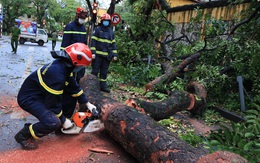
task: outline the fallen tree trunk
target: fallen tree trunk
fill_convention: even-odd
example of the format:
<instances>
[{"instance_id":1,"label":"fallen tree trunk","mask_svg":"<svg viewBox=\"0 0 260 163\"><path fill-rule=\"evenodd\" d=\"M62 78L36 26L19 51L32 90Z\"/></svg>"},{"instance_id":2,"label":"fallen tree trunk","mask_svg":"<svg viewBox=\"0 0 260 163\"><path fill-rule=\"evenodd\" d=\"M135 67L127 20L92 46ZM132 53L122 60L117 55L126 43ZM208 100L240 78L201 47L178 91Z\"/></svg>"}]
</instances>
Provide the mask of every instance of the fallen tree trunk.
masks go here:
<instances>
[{"instance_id":1,"label":"fallen tree trunk","mask_svg":"<svg viewBox=\"0 0 260 163\"><path fill-rule=\"evenodd\" d=\"M202 149L198 149L191 146L187 143L179 138L177 134L171 132L166 128L158 124L155 120L148 116L140 113L134 109L101 94L99 90L99 83L95 76L87 75L82 79L80 84L84 90L84 92L87 96L89 100L97 106L101 107L102 113L101 112L102 119L105 125L105 130L118 142L123 146L125 150L141 162L158 162L162 161L164 162L168 161L179 162L196 162L200 156L205 155L207 152Z\"/></svg>"},{"instance_id":2,"label":"fallen tree trunk","mask_svg":"<svg viewBox=\"0 0 260 163\"><path fill-rule=\"evenodd\" d=\"M153 119L146 115L141 113L136 110L117 101L108 97L104 96L99 90L99 82L95 76L91 75L86 75L88 76L83 77L80 84L89 100L91 102L101 108L101 119L104 121L105 129L114 140L121 144L123 148L140 162L150 162L154 163L159 162L176 162L182 163L187 162L191 163L193 162L197 162L201 156L207 155L207 151L201 148L196 148L190 145L186 142L180 139L177 134L170 132L167 128L160 125Z\"/></svg>"},{"instance_id":3,"label":"fallen tree trunk","mask_svg":"<svg viewBox=\"0 0 260 163\"><path fill-rule=\"evenodd\" d=\"M181 64L176 67L178 68L169 67L169 68L166 72L166 73L155 79L147 84L146 85L145 87L146 91L147 92L151 90L157 85L159 85L163 83L168 83L172 81L177 77L184 72L184 68L188 65L193 62L201 56L200 52L198 52L194 54L185 59Z\"/></svg>"},{"instance_id":4,"label":"fallen tree trunk","mask_svg":"<svg viewBox=\"0 0 260 163\"><path fill-rule=\"evenodd\" d=\"M138 99L133 99L135 100L130 102L134 103L135 102L136 103L131 106L137 106L143 108L144 112L153 118L153 119L158 120L164 119L169 117L180 111L187 110L191 112L192 114L197 115L202 115L206 107L206 98L207 94L206 91L203 86L196 82L192 82L186 87L187 92L180 91L176 91L172 92L169 98L165 100L157 102L149 102Z\"/></svg>"}]
</instances>

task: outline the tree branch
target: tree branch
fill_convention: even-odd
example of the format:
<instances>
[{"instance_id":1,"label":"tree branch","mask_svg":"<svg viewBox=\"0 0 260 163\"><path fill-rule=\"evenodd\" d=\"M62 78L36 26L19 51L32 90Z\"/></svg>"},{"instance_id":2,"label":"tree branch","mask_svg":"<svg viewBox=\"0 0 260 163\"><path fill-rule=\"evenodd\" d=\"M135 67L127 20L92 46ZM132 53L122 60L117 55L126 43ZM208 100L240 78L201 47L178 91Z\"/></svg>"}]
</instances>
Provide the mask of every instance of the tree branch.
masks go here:
<instances>
[{"instance_id":1,"label":"tree branch","mask_svg":"<svg viewBox=\"0 0 260 163\"><path fill-rule=\"evenodd\" d=\"M249 23L252 19L258 15L259 15L258 11L260 10L260 5L258 5L258 6L254 12L249 16L249 18L241 22L234 26L234 27L229 34L230 35L234 34L234 33L237 29L239 27L244 24Z\"/></svg>"}]
</instances>

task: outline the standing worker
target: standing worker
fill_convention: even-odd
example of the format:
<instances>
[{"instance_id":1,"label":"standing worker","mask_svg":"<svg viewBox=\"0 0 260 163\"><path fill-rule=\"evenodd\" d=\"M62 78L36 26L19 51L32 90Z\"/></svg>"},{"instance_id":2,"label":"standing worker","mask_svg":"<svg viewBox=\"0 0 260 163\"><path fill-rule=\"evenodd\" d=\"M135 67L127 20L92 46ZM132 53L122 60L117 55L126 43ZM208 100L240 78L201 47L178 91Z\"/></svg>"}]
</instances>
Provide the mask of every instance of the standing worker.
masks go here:
<instances>
[{"instance_id":1,"label":"standing worker","mask_svg":"<svg viewBox=\"0 0 260 163\"><path fill-rule=\"evenodd\" d=\"M100 84L100 90L104 92L110 93L110 91L107 87L106 81L108 72L109 65L112 59L113 61L117 60L117 55L118 57L117 51L116 44L113 31L110 27L111 20L111 16L106 13L101 16L101 25L96 27L93 34L91 42L91 49L93 56L92 68L92 72L91 73L96 76L99 74Z\"/></svg>"},{"instance_id":2,"label":"standing worker","mask_svg":"<svg viewBox=\"0 0 260 163\"><path fill-rule=\"evenodd\" d=\"M58 39L58 35L55 29L52 34L52 50L54 51L55 50L56 42Z\"/></svg>"},{"instance_id":3,"label":"standing worker","mask_svg":"<svg viewBox=\"0 0 260 163\"><path fill-rule=\"evenodd\" d=\"M60 49L63 50L68 46L74 43L78 43L78 42L82 43L87 44L86 33L86 29L84 25L86 19L88 14L85 8L81 7L77 7L76 11L76 15L75 20L66 25L66 26L64 29L63 37ZM69 93L64 92L63 97L67 102L68 103L64 103L63 110L64 114L67 118L71 118L73 114L73 112L71 109L71 108L75 108L76 104L76 99L72 97L71 96ZM83 66L83 68L75 70L73 73L74 77L75 77L77 82L79 83L79 81L85 74L85 69Z\"/></svg>"},{"instance_id":4,"label":"standing worker","mask_svg":"<svg viewBox=\"0 0 260 163\"><path fill-rule=\"evenodd\" d=\"M80 42L86 44L87 44L86 28L85 28L84 24L87 17L87 13L86 9L82 7L78 7L76 10L76 15L75 20L71 22L64 28L64 32L62 41L60 49L63 50L68 46L74 43ZM77 73L75 73L76 81L79 81L85 74L85 70L84 68Z\"/></svg>"},{"instance_id":5,"label":"standing worker","mask_svg":"<svg viewBox=\"0 0 260 163\"><path fill-rule=\"evenodd\" d=\"M20 38L21 32L22 31L18 28L18 24L16 21L15 24L13 28L11 30L11 43L12 51L15 55L16 54L18 46L18 42Z\"/></svg>"},{"instance_id":6,"label":"standing worker","mask_svg":"<svg viewBox=\"0 0 260 163\"><path fill-rule=\"evenodd\" d=\"M62 111L63 102L65 102L62 95L65 92L69 93L74 96L82 107L88 109L92 112L97 111L95 106L88 101L79 85L78 84L72 74L73 70L83 66L90 66L92 59L92 54L88 46L82 43L75 43L68 47L63 51L57 51L59 52L52 51L51 53L55 60L48 64L47 64L35 71L27 77L22 85L17 97L18 105L24 110L36 117L40 121L34 124L28 123L25 124L23 129L18 132L15 136L15 140L22 145L23 148L28 150L37 148L37 145L34 140L42 137L52 132L57 130L61 127L68 130L74 125L69 119L65 117ZM70 109L74 111L74 108Z\"/></svg>"}]
</instances>

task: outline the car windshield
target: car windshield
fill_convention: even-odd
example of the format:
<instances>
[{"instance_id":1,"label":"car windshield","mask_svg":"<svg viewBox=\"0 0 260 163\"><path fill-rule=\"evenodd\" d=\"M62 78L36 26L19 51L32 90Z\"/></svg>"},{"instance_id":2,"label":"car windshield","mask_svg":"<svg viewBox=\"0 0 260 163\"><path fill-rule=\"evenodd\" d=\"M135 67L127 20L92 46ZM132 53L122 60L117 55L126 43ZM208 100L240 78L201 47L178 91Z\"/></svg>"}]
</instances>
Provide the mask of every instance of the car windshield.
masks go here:
<instances>
[{"instance_id":1,"label":"car windshield","mask_svg":"<svg viewBox=\"0 0 260 163\"><path fill-rule=\"evenodd\" d=\"M39 34L43 34L46 35L46 32L43 30L39 30L38 32Z\"/></svg>"}]
</instances>

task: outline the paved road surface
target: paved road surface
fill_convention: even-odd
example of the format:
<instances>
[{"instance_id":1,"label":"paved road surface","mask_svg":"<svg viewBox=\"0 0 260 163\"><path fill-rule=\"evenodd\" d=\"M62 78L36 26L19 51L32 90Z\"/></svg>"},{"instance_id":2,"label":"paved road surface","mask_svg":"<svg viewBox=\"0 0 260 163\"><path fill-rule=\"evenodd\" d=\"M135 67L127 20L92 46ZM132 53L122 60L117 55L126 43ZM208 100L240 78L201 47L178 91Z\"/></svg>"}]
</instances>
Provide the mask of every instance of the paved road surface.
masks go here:
<instances>
[{"instance_id":1,"label":"paved road surface","mask_svg":"<svg viewBox=\"0 0 260 163\"><path fill-rule=\"evenodd\" d=\"M21 84L26 77L32 72L44 64L49 62L53 60L50 53L51 47L51 42L46 43L42 46L40 46L36 43L31 43L27 42L23 45L18 44L18 49L16 54L12 53L9 36L3 36L0 40L0 65L1 69L0 74L1 84L0 93L3 94L12 94L10 95L17 94L17 93ZM60 42L57 42L56 50L58 50L60 46ZM8 89L11 87L13 89Z\"/></svg>"},{"instance_id":2,"label":"paved road surface","mask_svg":"<svg viewBox=\"0 0 260 163\"><path fill-rule=\"evenodd\" d=\"M104 132L106 131L91 133L84 133L77 135L56 135L52 133L44 137L37 141L39 145L39 149L31 151L27 151L21 150L20 144L17 143L14 139L14 135L22 128L24 124L29 122L33 123L38 121L34 117L22 110L18 105L16 101L16 97L21 84L28 75L44 64L53 60L49 52L51 49L51 41L43 45L45 46L39 46L35 43L30 43L26 42L23 46L19 44L17 54L11 53L10 38L4 35L0 40L0 157L0 163L4 162L15 163L20 162L24 163L39 162L57 163L62 162L102 162L109 163L120 162L133 163L137 161L128 154L115 142ZM115 154L110 154L94 153L88 150L90 148L99 148L113 151ZM55 50L59 50L60 42L58 42Z\"/></svg>"},{"instance_id":3,"label":"paved road surface","mask_svg":"<svg viewBox=\"0 0 260 163\"><path fill-rule=\"evenodd\" d=\"M0 84L0 118L0 134L1 138L0 143L0 151L2 150L11 149L17 146L17 143L13 139L13 132L17 132L18 129L22 128L24 121L36 121L33 117L22 111L19 107L16 102L16 97L20 87L22 83L29 74L44 64L49 62L53 60L50 54L51 46L51 42L45 43L43 47L35 43L31 43L27 42L23 45L18 44L18 49L16 54L12 53L9 36L3 36L0 39ZM57 51L60 46L60 42L58 42L56 47ZM12 137L10 137L10 133L12 133Z\"/></svg>"}]
</instances>

